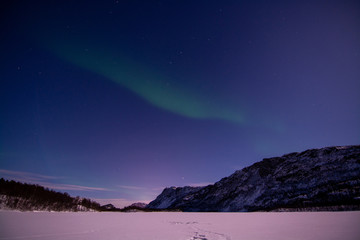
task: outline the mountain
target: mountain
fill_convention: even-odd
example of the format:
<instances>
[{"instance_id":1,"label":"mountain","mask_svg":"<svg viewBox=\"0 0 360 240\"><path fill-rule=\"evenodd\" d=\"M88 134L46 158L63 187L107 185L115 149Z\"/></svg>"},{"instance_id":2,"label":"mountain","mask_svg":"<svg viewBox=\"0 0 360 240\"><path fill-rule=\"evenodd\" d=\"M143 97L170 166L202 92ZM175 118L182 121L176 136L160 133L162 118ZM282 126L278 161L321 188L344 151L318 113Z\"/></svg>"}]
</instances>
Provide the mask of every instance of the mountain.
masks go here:
<instances>
[{"instance_id":1,"label":"mountain","mask_svg":"<svg viewBox=\"0 0 360 240\"><path fill-rule=\"evenodd\" d=\"M177 209L185 211L288 211L349 210L360 210L360 145L355 146L329 147L318 149L313 149L298 153L292 153L277 157L265 159L241 170L237 171L230 176L224 178L212 185L204 187L175 187L167 188L153 201L147 207L151 209Z\"/></svg>"},{"instance_id":2,"label":"mountain","mask_svg":"<svg viewBox=\"0 0 360 240\"><path fill-rule=\"evenodd\" d=\"M0 209L12 210L31 211L37 210L38 211L100 211L100 204L85 198L75 197L75 198L66 193L62 193L53 191L38 185L22 183L13 181L9 181L2 178L0 180Z\"/></svg>"},{"instance_id":3,"label":"mountain","mask_svg":"<svg viewBox=\"0 0 360 240\"><path fill-rule=\"evenodd\" d=\"M120 209L116 208L113 204L105 204L107 205L103 205L100 207L102 211L115 211Z\"/></svg>"},{"instance_id":4,"label":"mountain","mask_svg":"<svg viewBox=\"0 0 360 240\"><path fill-rule=\"evenodd\" d=\"M110 204L104 205L100 207L101 211L105 211L120 212L131 212L144 211L148 211L150 210L146 208L147 204L145 203L139 202L137 202L123 208L116 208L114 205Z\"/></svg>"},{"instance_id":5,"label":"mountain","mask_svg":"<svg viewBox=\"0 0 360 240\"><path fill-rule=\"evenodd\" d=\"M143 208L146 208L147 204L142 202L137 202L132 204L128 207L141 208L139 209Z\"/></svg>"}]
</instances>

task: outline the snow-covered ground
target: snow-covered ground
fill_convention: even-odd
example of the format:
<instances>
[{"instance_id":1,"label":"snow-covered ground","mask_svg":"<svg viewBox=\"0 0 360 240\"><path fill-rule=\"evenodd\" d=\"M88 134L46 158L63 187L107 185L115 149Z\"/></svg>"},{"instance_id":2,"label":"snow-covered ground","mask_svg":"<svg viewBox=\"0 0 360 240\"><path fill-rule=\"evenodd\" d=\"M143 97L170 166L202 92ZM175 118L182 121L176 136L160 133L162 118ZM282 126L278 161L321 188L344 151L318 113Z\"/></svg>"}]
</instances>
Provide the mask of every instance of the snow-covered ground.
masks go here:
<instances>
[{"instance_id":1,"label":"snow-covered ground","mask_svg":"<svg viewBox=\"0 0 360 240\"><path fill-rule=\"evenodd\" d=\"M343 240L352 239L356 240L360 239L360 212L324 212L302 213L88 213L21 212L11 211L1 211L0 216L0 239L26 239L31 240L35 239L58 240L78 239L83 240L172 240L224 240L258 240L262 239L271 240L309 239L320 240L342 239Z\"/></svg>"}]
</instances>

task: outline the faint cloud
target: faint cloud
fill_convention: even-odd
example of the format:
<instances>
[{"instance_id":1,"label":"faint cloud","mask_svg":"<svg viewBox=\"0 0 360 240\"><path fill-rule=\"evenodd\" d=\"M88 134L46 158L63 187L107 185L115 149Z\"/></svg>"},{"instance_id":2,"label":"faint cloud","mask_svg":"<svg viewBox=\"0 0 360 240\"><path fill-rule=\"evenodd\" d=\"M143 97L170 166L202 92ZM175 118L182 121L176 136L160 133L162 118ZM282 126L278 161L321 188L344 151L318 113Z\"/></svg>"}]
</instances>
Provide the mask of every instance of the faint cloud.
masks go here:
<instances>
[{"instance_id":1,"label":"faint cloud","mask_svg":"<svg viewBox=\"0 0 360 240\"><path fill-rule=\"evenodd\" d=\"M52 176L33 173L30 172L14 171L4 169L0 169L0 177L8 179L25 183L37 184L50 189L59 190L63 190L86 191L112 191L112 190L104 188L84 186L79 185L65 184L56 183L50 182L55 180L64 179L64 177Z\"/></svg>"},{"instance_id":2,"label":"faint cloud","mask_svg":"<svg viewBox=\"0 0 360 240\"><path fill-rule=\"evenodd\" d=\"M118 185L119 188L131 190L144 190L148 188L138 186L134 186L122 185Z\"/></svg>"},{"instance_id":3,"label":"faint cloud","mask_svg":"<svg viewBox=\"0 0 360 240\"><path fill-rule=\"evenodd\" d=\"M151 202L147 199L152 199L151 201L156 198L164 189L166 187L146 187L142 186L124 185L117 185L118 188L120 188L119 192L128 196L127 199L137 199L132 203L137 202L145 202L143 203ZM138 200L140 199L146 199L144 200Z\"/></svg>"},{"instance_id":4,"label":"faint cloud","mask_svg":"<svg viewBox=\"0 0 360 240\"><path fill-rule=\"evenodd\" d=\"M51 184L43 183L42 186L53 189L60 190L66 190L83 191L112 191L112 190L105 188L91 187L78 185L64 184Z\"/></svg>"},{"instance_id":5,"label":"faint cloud","mask_svg":"<svg viewBox=\"0 0 360 240\"><path fill-rule=\"evenodd\" d=\"M202 187L214 184L215 183L209 182L199 182L197 183L192 183L188 184L189 186L194 187Z\"/></svg>"},{"instance_id":6,"label":"faint cloud","mask_svg":"<svg viewBox=\"0 0 360 240\"><path fill-rule=\"evenodd\" d=\"M21 179L29 181L47 180L50 180L63 179L64 177L51 176L27 172L18 171L14 171L2 169L0 169L0 176L14 178Z\"/></svg>"},{"instance_id":7,"label":"faint cloud","mask_svg":"<svg viewBox=\"0 0 360 240\"><path fill-rule=\"evenodd\" d=\"M122 189L133 190L146 190L157 191L161 191L167 187L159 186L161 187L151 187L151 188L139 186L122 185L120 185L116 186Z\"/></svg>"},{"instance_id":8,"label":"faint cloud","mask_svg":"<svg viewBox=\"0 0 360 240\"><path fill-rule=\"evenodd\" d=\"M156 188L151 188L151 190L157 191L161 191L165 189L167 187L154 187Z\"/></svg>"}]
</instances>

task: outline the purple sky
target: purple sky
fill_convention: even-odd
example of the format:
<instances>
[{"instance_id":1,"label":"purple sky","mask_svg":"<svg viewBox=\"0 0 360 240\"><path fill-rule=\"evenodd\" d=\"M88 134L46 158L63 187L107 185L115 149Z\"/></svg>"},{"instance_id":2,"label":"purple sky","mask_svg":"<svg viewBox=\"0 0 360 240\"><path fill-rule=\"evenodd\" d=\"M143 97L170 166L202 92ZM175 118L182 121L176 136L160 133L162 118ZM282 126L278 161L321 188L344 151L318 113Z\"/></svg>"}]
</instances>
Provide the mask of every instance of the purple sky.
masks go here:
<instances>
[{"instance_id":1,"label":"purple sky","mask_svg":"<svg viewBox=\"0 0 360 240\"><path fill-rule=\"evenodd\" d=\"M37 183L75 195L93 198L122 199L129 201L150 201L167 186L202 185L215 182L237 170L268 157L278 156L291 152L328 146L360 144L360 5L358 1L129 1L111 1L34 1L13 1L1 7L0 22L1 29L0 146L0 177Z\"/></svg>"}]
</instances>

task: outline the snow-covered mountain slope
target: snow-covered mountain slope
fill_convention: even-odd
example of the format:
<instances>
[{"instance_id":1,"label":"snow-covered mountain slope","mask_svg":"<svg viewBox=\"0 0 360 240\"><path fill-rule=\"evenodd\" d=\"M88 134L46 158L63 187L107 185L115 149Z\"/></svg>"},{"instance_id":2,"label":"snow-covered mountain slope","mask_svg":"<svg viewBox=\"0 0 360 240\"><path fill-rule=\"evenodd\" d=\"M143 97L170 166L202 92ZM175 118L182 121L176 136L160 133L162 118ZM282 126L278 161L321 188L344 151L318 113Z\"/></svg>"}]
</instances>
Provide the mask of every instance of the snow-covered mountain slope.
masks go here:
<instances>
[{"instance_id":1,"label":"snow-covered mountain slope","mask_svg":"<svg viewBox=\"0 0 360 240\"><path fill-rule=\"evenodd\" d=\"M176 188L167 188L153 201L149 204L147 208L160 209L180 209L186 211L249 211L286 209L299 210L360 210L360 145L356 146L332 147L308 150L300 153L292 153L279 157L269 158L238 171L228 177L222 179L213 185L197 188L190 187Z\"/></svg>"}]
</instances>

